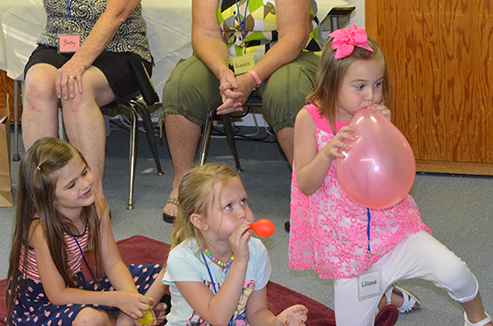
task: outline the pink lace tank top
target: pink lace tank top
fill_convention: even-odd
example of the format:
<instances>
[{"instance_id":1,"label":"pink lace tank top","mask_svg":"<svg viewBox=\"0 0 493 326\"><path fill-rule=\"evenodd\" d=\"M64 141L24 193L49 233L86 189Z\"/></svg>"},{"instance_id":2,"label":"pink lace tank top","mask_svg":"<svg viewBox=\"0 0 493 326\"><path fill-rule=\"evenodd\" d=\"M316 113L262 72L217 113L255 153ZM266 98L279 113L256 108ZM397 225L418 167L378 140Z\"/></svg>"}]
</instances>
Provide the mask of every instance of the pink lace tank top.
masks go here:
<instances>
[{"instance_id":1,"label":"pink lace tank top","mask_svg":"<svg viewBox=\"0 0 493 326\"><path fill-rule=\"evenodd\" d=\"M403 200L392 207L375 210L371 209L370 242L372 253L369 262L367 256L368 239L367 234L367 208L360 206L351 200L340 187L336 175L336 163L334 160L320 188L311 197L304 194L298 189L295 169L293 166L291 193L289 260L290 268L299 270L314 269L321 278L353 278L368 270L370 265L376 262L384 255L393 249L397 244L406 239L411 235L423 230L432 233L422 221L416 204L411 196L407 195ZM335 136L326 119L320 115L317 107L313 105L308 105L304 107L310 113L317 127L315 138L319 152ZM336 123L337 132L344 124Z\"/></svg>"}]
</instances>

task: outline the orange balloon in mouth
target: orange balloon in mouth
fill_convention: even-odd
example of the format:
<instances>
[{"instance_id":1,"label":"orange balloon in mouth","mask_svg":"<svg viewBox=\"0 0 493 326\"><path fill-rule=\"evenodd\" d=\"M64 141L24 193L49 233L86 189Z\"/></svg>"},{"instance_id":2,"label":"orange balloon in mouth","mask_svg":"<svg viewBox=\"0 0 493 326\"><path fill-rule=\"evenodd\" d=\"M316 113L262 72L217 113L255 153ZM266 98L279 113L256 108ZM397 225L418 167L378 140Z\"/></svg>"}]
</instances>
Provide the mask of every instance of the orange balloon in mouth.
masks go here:
<instances>
[{"instance_id":1,"label":"orange balloon in mouth","mask_svg":"<svg viewBox=\"0 0 493 326\"><path fill-rule=\"evenodd\" d=\"M265 219L261 219L251 224L249 230L253 230L259 237L266 238L270 237L274 232L275 231L275 227L273 223L269 220Z\"/></svg>"}]
</instances>

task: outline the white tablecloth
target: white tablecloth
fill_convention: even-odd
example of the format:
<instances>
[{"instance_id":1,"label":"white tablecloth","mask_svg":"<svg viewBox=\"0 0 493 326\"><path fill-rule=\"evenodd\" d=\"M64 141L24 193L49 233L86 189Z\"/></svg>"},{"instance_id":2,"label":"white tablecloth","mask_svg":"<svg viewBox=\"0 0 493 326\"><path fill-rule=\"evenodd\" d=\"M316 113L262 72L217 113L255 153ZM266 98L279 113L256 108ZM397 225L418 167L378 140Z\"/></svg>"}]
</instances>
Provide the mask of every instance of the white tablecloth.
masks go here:
<instances>
[{"instance_id":1,"label":"white tablecloth","mask_svg":"<svg viewBox=\"0 0 493 326\"><path fill-rule=\"evenodd\" d=\"M142 0L143 15L146 20L151 51L156 63L153 73L152 80L159 95L161 95L166 79L180 58L186 58L193 54L190 41L191 27L191 0ZM0 22L2 26L0 30L0 69L7 71L7 75L13 79L22 79L24 66L35 47L38 36L45 26L46 14L43 7L42 0L0 0ZM322 21L333 7L355 7L344 0L317 0L318 8L318 17Z\"/></svg>"}]
</instances>

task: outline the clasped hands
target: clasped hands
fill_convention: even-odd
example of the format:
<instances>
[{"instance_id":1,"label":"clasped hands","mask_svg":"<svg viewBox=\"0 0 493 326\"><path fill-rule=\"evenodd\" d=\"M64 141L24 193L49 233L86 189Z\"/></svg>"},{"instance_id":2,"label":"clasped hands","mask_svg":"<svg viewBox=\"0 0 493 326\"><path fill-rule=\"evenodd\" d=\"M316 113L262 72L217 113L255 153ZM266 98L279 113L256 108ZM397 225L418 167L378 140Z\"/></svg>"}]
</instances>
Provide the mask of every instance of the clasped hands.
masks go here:
<instances>
[{"instance_id":1,"label":"clasped hands","mask_svg":"<svg viewBox=\"0 0 493 326\"><path fill-rule=\"evenodd\" d=\"M221 77L220 80L220 85L219 89L223 104L218 107L216 112L218 115L236 112L243 112L243 105L249 97L256 86L256 82L250 74L243 74L235 77L233 72L228 68Z\"/></svg>"}]
</instances>

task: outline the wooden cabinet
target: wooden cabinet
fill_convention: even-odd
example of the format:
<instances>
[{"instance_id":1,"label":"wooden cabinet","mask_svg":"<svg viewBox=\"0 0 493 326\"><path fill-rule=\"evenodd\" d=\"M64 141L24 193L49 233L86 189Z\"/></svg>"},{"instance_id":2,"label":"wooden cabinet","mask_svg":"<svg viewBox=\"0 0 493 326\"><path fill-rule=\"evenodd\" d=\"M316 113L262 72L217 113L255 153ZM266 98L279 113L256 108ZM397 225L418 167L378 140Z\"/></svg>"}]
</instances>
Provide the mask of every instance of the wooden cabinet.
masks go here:
<instances>
[{"instance_id":1,"label":"wooden cabinet","mask_svg":"<svg viewBox=\"0 0 493 326\"><path fill-rule=\"evenodd\" d=\"M393 121L409 141L415 154L418 171L469 174L493 175L493 2L481 0L417 0L413 1L391 0L366 0L366 26L369 36L376 40L385 55L388 66L393 96L390 105L393 115Z\"/></svg>"},{"instance_id":2,"label":"wooden cabinet","mask_svg":"<svg viewBox=\"0 0 493 326\"><path fill-rule=\"evenodd\" d=\"M8 78L5 71L0 70L0 108L3 108L2 109L7 107L7 94L9 94L9 106L11 113L10 117L12 124L14 121L14 84L12 79Z\"/></svg>"}]
</instances>

